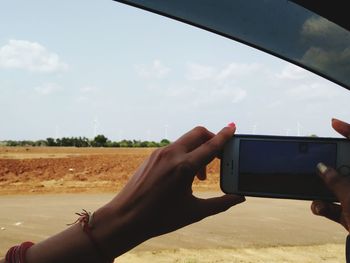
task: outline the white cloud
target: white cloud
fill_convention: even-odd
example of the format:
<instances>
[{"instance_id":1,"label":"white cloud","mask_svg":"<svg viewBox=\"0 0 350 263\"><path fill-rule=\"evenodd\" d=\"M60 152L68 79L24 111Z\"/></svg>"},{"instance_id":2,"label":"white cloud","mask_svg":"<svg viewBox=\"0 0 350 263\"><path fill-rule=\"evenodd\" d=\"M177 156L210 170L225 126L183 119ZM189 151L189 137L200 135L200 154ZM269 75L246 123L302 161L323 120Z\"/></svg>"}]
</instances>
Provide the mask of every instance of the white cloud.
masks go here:
<instances>
[{"instance_id":1,"label":"white cloud","mask_svg":"<svg viewBox=\"0 0 350 263\"><path fill-rule=\"evenodd\" d=\"M341 90L335 86L333 85L326 85L323 83L317 82L313 82L315 83L305 84L301 84L287 90L287 95L297 99L300 100L329 100L333 99L338 96L341 96Z\"/></svg>"},{"instance_id":2,"label":"white cloud","mask_svg":"<svg viewBox=\"0 0 350 263\"><path fill-rule=\"evenodd\" d=\"M47 83L40 86L34 88L35 91L41 95L48 95L53 93L56 92L61 89L61 86L58 85L54 83Z\"/></svg>"},{"instance_id":3,"label":"white cloud","mask_svg":"<svg viewBox=\"0 0 350 263\"><path fill-rule=\"evenodd\" d=\"M186 75L187 80L209 80L224 81L230 79L236 79L241 78L246 76L250 76L260 70L262 70L262 66L257 63L235 63L233 62L220 69L211 66L195 63L188 63L186 69L187 70Z\"/></svg>"},{"instance_id":4,"label":"white cloud","mask_svg":"<svg viewBox=\"0 0 350 263\"><path fill-rule=\"evenodd\" d=\"M300 67L293 64L289 64L285 66L280 73L276 74L276 77L285 80L301 80L306 78L306 77L311 74L306 70Z\"/></svg>"},{"instance_id":5,"label":"white cloud","mask_svg":"<svg viewBox=\"0 0 350 263\"><path fill-rule=\"evenodd\" d=\"M162 64L162 63L160 60L156 59L150 64L152 65L147 65L143 64L139 65L135 65L135 69L138 75L143 78L151 79L155 78L157 79L161 79L165 77L169 74L170 70L170 68Z\"/></svg>"},{"instance_id":6,"label":"white cloud","mask_svg":"<svg viewBox=\"0 0 350 263\"><path fill-rule=\"evenodd\" d=\"M270 109L278 108L282 106L283 102L280 100L275 100L266 105L267 108Z\"/></svg>"},{"instance_id":7,"label":"white cloud","mask_svg":"<svg viewBox=\"0 0 350 263\"><path fill-rule=\"evenodd\" d=\"M234 104L243 101L248 95L247 90L251 88L251 82L252 76L267 77L267 72L259 63L239 63L233 62L221 67L217 67L191 62L193 63L187 63L186 68L185 78L191 81L191 88L186 87L181 89L176 88L169 91L170 96L175 97L186 97L191 99L196 107L204 107L216 105L220 107L226 104Z\"/></svg>"},{"instance_id":8,"label":"white cloud","mask_svg":"<svg viewBox=\"0 0 350 263\"><path fill-rule=\"evenodd\" d=\"M91 102L96 94L98 90L99 89L95 86L86 85L88 86L84 86L79 89L79 95L76 97L75 101L78 103L82 103L82 104Z\"/></svg>"},{"instance_id":9,"label":"white cloud","mask_svg":"<svg viewBox=\"0 0 350 263\"><path fill-rule=\"evenodd\" d=\"M96 91L97 91L97 87L93 86L85 86L79 89L80 92L85 94L92 93Z\"/></svg>"},{"instance_id":10,"label":"white cloud","mask_svg":"<svg viewBox=\"0 0 350 263\"><path fill-rule=\"evenodd\" d=\"M85 96L80 96L76 98L76 102L81 103L87 103L91 100L87 97Z\"/></svg>"},{"instance_id":11,"label":"white cloud","mask_svg":"<svg viewBox=\"0 0 350 263\"><path fill-rule=\"evenodd\" d=\"M224 105L236 104L244 100L248 95L248 91L251 87L251 76L255 74L264 78L267 76L261 65L256 63L229 63L221 68L192 62L188 64L187 62L184 83L177 85L171 85L167 87L159 87L156 92L161 92L179 105L191 105L196 108L217 107L221 107Z\"/></svg>"},{"instance_id":12,"label":"white cloud","mask_svg":"<svg viewBox=\"0 0 350 263\"><path fill-rule=\"evenodd\" d=\"M223 80L231 78L238 78L247 76L251 76L257 72L258 71L262 69L262 65L255 63L231 63L225 67L220 71L218 73L217 78L221 80Z\"/></svg>"},{"instance_id":13,"label":"white cloud","mask_svg":"<svg viewBox=\"0 0 350 263\"><path fill-rule=\"evenodd\" d=\"M196 63L188 63L186 68L187 68L186 78L189 80L204 80L214 78L216 74L216 70L213 67Z\"/></svg>"},{"instance_id":14,"label":"white cloud","mask_svg":"<svg viewBox=\"0 0 350 263\"><path fill-rule=\"evenodd\" d=\"M195 63L188 63L186 69L187 69L186 76L187 80L193 80L198 81L202 80L221 81L226 81L230 79L233 80L247 76L251 76L257 72L262 70L262 65L255 63L234 63L234 62L227 65L222 68L215 68L211 66Z\"/></svg>"},{"instance_id":15,"label":"white cloud","mask_svg":"<svg viewBox=\"0 0 350 263\"><path fill-rule=\"evenodd\" d=\"M54 72L67 70L68 66L66 63L62 62L59 56L55 53L48 51L45 47L38 43L24 40L9 40L8 43L0 48L0 68L15 69L21 69L38 72Z\"/></svg>"},{"instance_id":16,"label":"white cloud","mask_svg":"<svg viewBox=\"0 0 350 263\"><path fill-rule=\"evenodd\" d=\"M158 92L163 92L165 96L170 97L172 101L175 101L177 105L182 108L184 104L192 106L196 108L216 107L214 106L222 107L222 105L238 103L245 99L247 95L247 91L242 88L230 85L219 85L207 84L209 85L191 86L186 85L182 86L170 87L166 89L162 88L159 88Z\"/></svg>"},{"instance_id":17,"label":"white cloud","mask_svg":"<svg viewBox=\"0 0 350 263\"><path fill-rule=\"evenodd\" d=\"M241 102L247 95L247 91L241 88L229 86L213 89L208 90L207 94L206 94L202 96L197 96L198 100L195 102L198 104L220 104L224 102L235 103Z\"/></svg>"}]
</instances>

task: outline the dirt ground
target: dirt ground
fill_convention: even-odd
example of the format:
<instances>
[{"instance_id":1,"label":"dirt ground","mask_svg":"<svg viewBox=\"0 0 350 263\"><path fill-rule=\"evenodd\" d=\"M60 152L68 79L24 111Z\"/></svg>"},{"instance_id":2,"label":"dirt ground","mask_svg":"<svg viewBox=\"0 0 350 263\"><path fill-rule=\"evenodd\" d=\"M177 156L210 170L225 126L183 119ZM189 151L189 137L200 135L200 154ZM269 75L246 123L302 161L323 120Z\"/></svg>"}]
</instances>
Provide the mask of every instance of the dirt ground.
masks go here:
<instances>
[{"instance_id":1,"label":"dirt ground","mask_svg":"<svg viewBox=\"0 0 350 263\"><path fill-rule=\"evenodd\" d=\"M244 263L253 262L344 262L344 243L347 232L339 226L322 218L312 215L309 208L310 202L301 201L251 198L247 198L246 203L236 206L227 211L176 231L147 241L119 258L116 262L187 262L239 262ZM110 200L115 195L110 193L91 194L84 193L80 194L10 195L0 196L0 238L0 258L7 248L24 240L30 240L37 242L66 228L66 224L72 222L76 219L75 213L83 208L92 211ZM210 197L221 194L216 192L201 192L197 194L203 198Z\"/></svg>"},{"instance_id":2,"label":"dirt ground","mask_svg":"<svg viewBox=\"0 0 350 263\"><path fill-rule=\"evenodd\" d=\"M31 193L55 193L108 192L120 190L137 168L155 149L145 148L85 148L63 147L0 147L0 194ZM216 160L208 166L208 180L204 182L195 181L195 189L204 191L213 190L219 190L219 161Z\"/></svg>"},{"instance_id":3,"label":"dirt ground","mask_svg":"<svg viewBox=\"0 0 350 263\"><path fill-rule=\"evenodd\" d=\"M63 148L31 148L19 147L14 148L0 147L0 257L4 255L7 248L24 240L39 241L65 228L67 223L74 221L74 213L84 208L94 210L112 198L115 193L123 186L139 165L155 149L143 149ZM344 262L344 244L346 233L341 227L320 217L313 216L309 210L310 202L300 201L253 198L248 198L246 203L233 208L226 212L169 234L148 241L120 257L116 262L182 262L186 263L207 262L279 262ZM219 163L216 159L208 168L208 181L195 183L194 191L203 198L221 194L219 188Z\"/></svg>"}]
</instances>

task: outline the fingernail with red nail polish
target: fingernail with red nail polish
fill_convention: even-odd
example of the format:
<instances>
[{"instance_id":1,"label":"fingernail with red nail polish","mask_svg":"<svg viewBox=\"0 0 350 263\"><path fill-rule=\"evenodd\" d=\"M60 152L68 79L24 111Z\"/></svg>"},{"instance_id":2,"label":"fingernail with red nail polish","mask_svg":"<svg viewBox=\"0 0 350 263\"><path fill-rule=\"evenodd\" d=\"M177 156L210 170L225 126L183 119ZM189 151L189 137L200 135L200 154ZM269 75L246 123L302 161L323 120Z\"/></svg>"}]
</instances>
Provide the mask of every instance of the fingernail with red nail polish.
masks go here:
<instances>
[{"instance_id":1,"label":"fingernail with red nail polish","mask_svg":"<svg viewBox=\"0 0 350 263\"><path fill-rule=\"evenodd\" d=\"M235 128L236 126L234 122L232 122L227 125L228 127Z\"/></svg>"}]
</instances>

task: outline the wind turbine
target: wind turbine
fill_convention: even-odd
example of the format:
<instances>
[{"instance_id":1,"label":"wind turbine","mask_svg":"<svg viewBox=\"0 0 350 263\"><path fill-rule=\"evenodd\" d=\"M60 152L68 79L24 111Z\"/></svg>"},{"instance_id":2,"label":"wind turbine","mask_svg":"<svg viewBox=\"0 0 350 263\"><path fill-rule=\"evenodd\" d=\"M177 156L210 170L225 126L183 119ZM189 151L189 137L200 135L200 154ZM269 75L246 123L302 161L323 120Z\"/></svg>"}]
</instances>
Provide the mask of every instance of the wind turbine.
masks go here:
<instances>
[{"instance_id":1,"label":"wind turbine","mask_svg":"<svg viewBox=\"0 0 350 263\"><path fill-rule=\"evenodd\" d=\"M168 130L169 126L170 125L166 124L164 126L164 139L168 139Z\"/></svg>"},{"instance_id":2,"label":"wind turbine","mask_svg":"<svg viewBox=\"0 0 350 263\"><path fill-rule=\"evenodd\" d=\"M120 130L119 128L118 133L118 141L120 142L122 139L123 130Z\"/></svg>"},{"instance_id":3,"label":"wind turbine","mask_svg":"<svg viewBox=\"0 0 350 263\"><path fill-rule=\"evenodd\" d=\"M57 124L55 127L55 139L59 138L59 127Z\"/></svg>"},{"instance_id":4,"label":"wind turbine","mask_svg":"<svg viewBox=\"0 0 350 263\"><path fill-rule=\"evenodd\" d=\"M286 130L285 128L286 134L286 136L289 136L290 130L288 127Z\"/></svg>"},{"instance_id":5,"label":"wind turbine","mask_svg":"<svg viewBox=\"0 0 350 263\"><path fill-rule=\"evenodd\" d=\"M95 117L93 121L93 137L94 139L97 135L98 128L99 124L97 117Z\"/></svg>"},{"instance_id":6,"label":"wind turbine","mask_svg":"<svg viewBox=\"0 0 350 263\"><path fill-rule=\"evenodd\" d=\"M300 123L301 122L297 122L297 135L300 136L301 136L301 132L303 127Z\"/></svg>"},{"instance_id":7,"label":"wind turbine","mask_svg":"<svg viewBox=\"0 0 350 263\"><path fill-rule=\"evenodd\" d=\"M252 134L256 134L257 128L257 124L254 124L252 128Z\"/></svg>"}]
</instances>

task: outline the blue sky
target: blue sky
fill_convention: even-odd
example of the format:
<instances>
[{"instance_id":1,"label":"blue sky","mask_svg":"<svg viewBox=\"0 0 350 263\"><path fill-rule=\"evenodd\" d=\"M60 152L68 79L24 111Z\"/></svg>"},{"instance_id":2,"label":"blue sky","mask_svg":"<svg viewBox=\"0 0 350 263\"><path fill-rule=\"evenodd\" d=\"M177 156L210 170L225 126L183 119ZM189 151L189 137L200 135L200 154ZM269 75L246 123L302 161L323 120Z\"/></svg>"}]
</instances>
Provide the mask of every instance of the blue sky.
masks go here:
<instances>
[{"instance_id":1,"label":"blue sky","mask_svg":"<svg viewBox=\"0 0 350 263\"><path fill-rule=\"evenodd\" d=\"M348 107L350 92L339 86L281 60L230 40L176 21L108 0L96 1L22 1L4 1L0 13L0 108L2 124L0 128L0 140L13 139L36 139L60 136L80 136L93 137L96 133L103 134L114 140L128 139L159 140L165 137L173 140L194 126L202 125L215 132L232 120L237 123L238 133L337 136L330 127L331 116L350 121L350 111Z\"/></svg>"}]
</instances>

